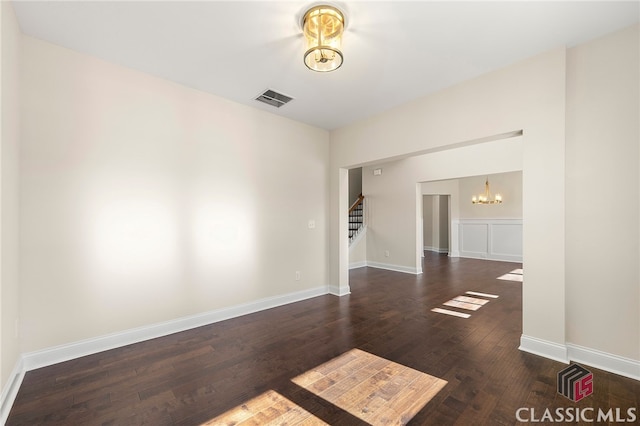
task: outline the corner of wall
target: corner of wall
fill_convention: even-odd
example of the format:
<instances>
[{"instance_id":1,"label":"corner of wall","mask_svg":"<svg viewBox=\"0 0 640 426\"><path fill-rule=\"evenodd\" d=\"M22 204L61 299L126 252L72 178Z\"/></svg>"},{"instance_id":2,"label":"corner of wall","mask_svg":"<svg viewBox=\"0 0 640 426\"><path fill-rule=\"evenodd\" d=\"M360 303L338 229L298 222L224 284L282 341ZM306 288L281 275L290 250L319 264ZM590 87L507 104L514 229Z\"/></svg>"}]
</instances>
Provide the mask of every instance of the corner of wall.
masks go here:
<instances>
[{"instance_id":1,"label":"corner of wall","mask_svg":"<svg viewBox=\"0 0 640 426\"><path fill-rule=\"evenodd\" d=\"M0 68L1 87L0 152L0 222L1 231L0 248L0 302L0 370L2 394L3 415L7 399L17 391L16 380L16 369L20 370L20 360L18 330L19 306L18 258L18 147L20 136L20 94L21 34L15 13L11 2L3 1L0 4L1 51Z\"/></svg>"}]
</instances>

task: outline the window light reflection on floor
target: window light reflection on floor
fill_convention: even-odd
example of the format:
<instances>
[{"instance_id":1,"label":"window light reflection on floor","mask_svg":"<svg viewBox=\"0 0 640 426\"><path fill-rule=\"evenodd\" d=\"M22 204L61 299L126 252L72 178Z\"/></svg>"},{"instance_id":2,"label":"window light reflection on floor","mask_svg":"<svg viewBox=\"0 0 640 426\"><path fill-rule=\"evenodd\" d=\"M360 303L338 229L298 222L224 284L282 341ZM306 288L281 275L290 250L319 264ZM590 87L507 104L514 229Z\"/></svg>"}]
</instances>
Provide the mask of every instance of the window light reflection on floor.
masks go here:
<instances>
[{"instance_id":1,"label":"window light reflection on floor","mask_svg":"<svg viewBox=\"0 0 640 426\"><path fill-rule=\"evenodd\" d=\"M261 425L268 424L279 425L283 424L292 425L327 425L327 424L304 409L273 390L270 390L241 405L236 407L217 417L203 424L203 426L238 425Z\"/></svg>"},{"instance_id":2,"label":"window light reflection on floor","mask_svg":"<svg viewBox=\"0 0 640 426\"><path fill-rule=\"evenodd\" d=\"M447 383L446 381L385 359L358 349L353 349L293 379L294 383L366 422L375 425L405 424L419 412Z\"/></svg>"}]
</instances>

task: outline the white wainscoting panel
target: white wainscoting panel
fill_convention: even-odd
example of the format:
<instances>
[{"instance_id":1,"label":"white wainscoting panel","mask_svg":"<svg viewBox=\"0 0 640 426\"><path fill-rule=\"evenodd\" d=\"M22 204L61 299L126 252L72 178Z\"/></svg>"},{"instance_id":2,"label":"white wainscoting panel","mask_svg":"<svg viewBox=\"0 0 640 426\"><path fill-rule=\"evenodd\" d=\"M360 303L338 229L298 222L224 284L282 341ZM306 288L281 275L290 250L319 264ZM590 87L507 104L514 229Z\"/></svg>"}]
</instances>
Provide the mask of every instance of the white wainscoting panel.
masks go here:
<instances>
[{"instance_id":1,"label":"white wainscoting panel","mask_svg":"<svg viewBox=\"0 0 640 426\"><path fill-rule=\"evenodd\" d=\"M460 252L460 257L517 262L522 262L522 219L460 219L458 222L458 232Z\"/></svg>"},{"instance_id":2,"label":"white wainscoting panel","mask_svg":"<svg viewBox=\"0 0 640 426\"><path fill-rule=\"evenodd\" d=\"M460 242L460 249L462 257L482 258L483 259L487 258L488 248L488 244L489 228L488 224L475 222L469 223L461 221L459 233L461 239Z\"/></svg>"}]
</instances>

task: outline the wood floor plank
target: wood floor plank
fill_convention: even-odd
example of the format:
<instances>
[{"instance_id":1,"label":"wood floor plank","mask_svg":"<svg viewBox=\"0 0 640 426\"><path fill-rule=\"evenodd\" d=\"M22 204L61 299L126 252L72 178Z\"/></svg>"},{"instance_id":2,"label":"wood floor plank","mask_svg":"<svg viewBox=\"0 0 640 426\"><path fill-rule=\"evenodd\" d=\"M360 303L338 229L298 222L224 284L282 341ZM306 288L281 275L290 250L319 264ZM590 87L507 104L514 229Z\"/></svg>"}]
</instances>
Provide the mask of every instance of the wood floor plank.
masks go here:
<instances>
[{"instance_id":1,"label":"wood floor plank","mask_svg":"<svg viewBox=\"0 0 640 426\"><path fill-rule=\"evenodd\" d=\"M445 385L445 381L360 350L352 350L344 354L304 374L301 379L295 377L293 381L338 407L371 424L404 424ZM314 375L315 381L303 380L308 375ZM334 380L326 381L332 376L341 380L337 382ZM318 387L318 383L324 384ZM340 391L334 391L334 387Z\"/></svg>"},{"instance_id":2,"label":"wood floor plank","mask_svg":"<svg viewBox=\"0 0 640 426\"><path fill-rule=\"evenodd\" d=\"M515 411L526 404L543 411L546 407L639 407L640 382L586 366L594 375L594 393L576 404L556 392L556 374L566 365L517 350L522 332L522 283L496 279L522 266L515 263L453 258L426 252L423 267L425 273L419 276L371 268L350 270L351 295L340 297L326 295L138 343L27 372L7 420L7 425L196 425L205 423L271 390L292 402L292 407L275 409L287 418L304 410L314 416L301 419L301 423L361 426L367 422L323 398L353 399L370 424L385 424L393 419L412 425L515 424ZM305 378L310 383L330 377L319 396L297 385L293 380L356 348L375 357L373 361L341 360L322 374ZM463 294L479 300L481 293L496 296L465 320L429 311ZM444 380L448 383L436 392L427 381L411 385L422 393L434 393L423 407L403 392L408 373L391 363ZM367 381L374 389L346 395ZM384 406L399 395L401 410Z\"/></svg>"}]
</instances>

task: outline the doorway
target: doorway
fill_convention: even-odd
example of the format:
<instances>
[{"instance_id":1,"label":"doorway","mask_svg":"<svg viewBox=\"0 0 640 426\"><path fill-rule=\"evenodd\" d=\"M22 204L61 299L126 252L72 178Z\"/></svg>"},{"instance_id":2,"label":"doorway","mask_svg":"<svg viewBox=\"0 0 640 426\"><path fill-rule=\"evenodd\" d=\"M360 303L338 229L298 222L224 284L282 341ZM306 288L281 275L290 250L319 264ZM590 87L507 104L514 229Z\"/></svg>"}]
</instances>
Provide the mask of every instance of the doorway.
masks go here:
<instances>
[{"instance_id":1,"label":"doorway","mask_svg":"<svg viewBox=\"0 0 640 426\"><path fill-rule=\"evenodd\" d=\"M442 254L448 254L450 247L450 195L423 195L423 258L424 256L424 251L429 251Z\"/></svg>"}]
</instances>

